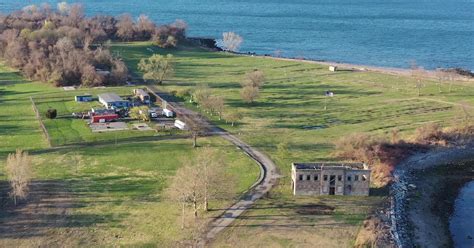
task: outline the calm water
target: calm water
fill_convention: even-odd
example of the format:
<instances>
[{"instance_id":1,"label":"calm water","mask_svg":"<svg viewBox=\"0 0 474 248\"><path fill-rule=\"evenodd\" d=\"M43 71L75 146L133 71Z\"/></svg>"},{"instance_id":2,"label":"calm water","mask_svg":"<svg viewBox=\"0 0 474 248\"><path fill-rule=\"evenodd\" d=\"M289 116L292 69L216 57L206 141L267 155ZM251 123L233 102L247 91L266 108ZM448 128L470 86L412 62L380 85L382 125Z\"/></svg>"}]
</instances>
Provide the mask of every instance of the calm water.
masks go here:
<instances>
[{"instance_id":1,"label":"calm water","mask_svg":"<svg viewBox=\"0 0 474 248\"><path fill-rule=\"evenodd\" d=\"M453 239L456 247L463 247L470 248L474 247L474 180L465 186L460 192L458 197L455 203L455 211L450 221L450 230L453 235Z\"/></svg>"},{"instance_id":2,"label":"calm water","mask_svg":"<svg viewBox=\"0 0 474 248\"><path fill-rule=\"evenodd\" d=\"M242 35L246 41L240 50L271 54L280 49L285 56L394 67L408 67L410 61L415 60L421 65L427 68L446 67L461 67L474 70L474 0L222 0L218 1L206 0L83 0L67 2L80 2L84 4L88 14L105 14L116 15L127 12L135 16L143 13L160 23L170 22L176 19L184 19L190 25L189 34L195 36L218 37L225 31L234 31ZM29 4L48 2L54 5L60 1L44 0L0 0L0 12L8 12Z\"/></svg>"}]
</instances>

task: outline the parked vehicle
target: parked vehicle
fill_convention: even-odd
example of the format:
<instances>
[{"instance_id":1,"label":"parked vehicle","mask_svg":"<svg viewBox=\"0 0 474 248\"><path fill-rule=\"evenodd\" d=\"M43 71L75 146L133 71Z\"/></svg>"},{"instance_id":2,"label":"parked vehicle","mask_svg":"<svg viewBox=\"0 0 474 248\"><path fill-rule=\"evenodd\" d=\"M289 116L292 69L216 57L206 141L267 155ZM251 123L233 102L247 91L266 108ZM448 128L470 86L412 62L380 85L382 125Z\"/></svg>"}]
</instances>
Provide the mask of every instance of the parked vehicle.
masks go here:
<instances>
[{"instance_id":1,"label":"parked vehicle","mask_svg":"<svg viewBox=\"0 0 474 248\"><path fill-rule=\"evenodd\" d=\"M163 115L166 117L171 118L175 116L175 113L172 111L165 108L164 110L163 108Z\"/></svg>"}]
</instances>

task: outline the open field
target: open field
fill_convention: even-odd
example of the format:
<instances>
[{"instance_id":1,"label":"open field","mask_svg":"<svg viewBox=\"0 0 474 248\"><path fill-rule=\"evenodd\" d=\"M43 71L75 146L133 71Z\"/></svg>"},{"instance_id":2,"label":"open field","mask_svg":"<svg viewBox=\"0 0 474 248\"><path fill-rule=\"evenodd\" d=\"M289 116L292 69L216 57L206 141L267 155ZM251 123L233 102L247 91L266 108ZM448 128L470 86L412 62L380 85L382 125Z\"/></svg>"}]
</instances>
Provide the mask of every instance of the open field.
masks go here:
<instances>
[{"instance_id":1,"label":"open field","mask_svg":"<svg viewBox=\"0 0 474 248\"><path fill-rule=\"evenodd\" d=\"M282 61L259 57L242 56L223 53L213 53L198 49L188 48L173 50L163 50L152 46L148 43L115 44L112 49L122 56L131 68L135 68L140 58L151 56L150 46L157 53L173 53L176 59L176 69L174 78L160 87L166 91L176 91L184 89L191 89L200 84L208 84L215 94L225 97L227 109L244 112L244 118L239 125L233 127L213 117L214 121L250 144L267 153L278 165L283 177L270 199L262 201L259 205L273 205L270 209L259 209L257 206L234 224L234 228L226 231L214 244L217 248L231 240L237 242L258 232L257 239L247 239L247 246L261 246L273 240L275 246L289 246L296 244L303 246L311 246L311 236L318 232L322 234L317 243L338 247L351 245L363 218L356 218L348 224L340 225L335 214L322 214L321 219L316 219L309 225L304 225L304 217L292 218L295 210L283 207L325 202L322 198L301 197L293 198L290 194L290 162L301 161L339 160L333 154L333 141L345 135L355 132L365 132L387 135L396 127L402 137L410 135L417 127L430 122L436 122L442 125L450 125L460 120L463 115L459 104L461 100L473 105L474 87L468 82L439 82L433 79L423 80L419 97L414 78L398 75L391 75L375 72L359 72L347 71L329 72L326 65L293 61ZM240 85L245 73L255 69L263 70L267 79L260 98L255 104L244 104L239 95ZM386 195L382 193L365 198L361 202L351 198L333 198L330 206L335 207L354 203L362 217ZM286 237L279 244L274 234L278 229ZM295 228L280 229L278 223L282 224L290 221ZM334 91L335 97L328 99L323 95L326 90ZM354 214L346 209L340 207L340 213ZM285 144L289 149L278 149L278 144ZM340 241L336 244L332 242L335 237ZM246 218L245 216L259 216L259 218ZM326 103L328 110L323 110ZM276 225L269 224L275 221Z\"/></svg>"},{"instance_id":2,"label":"open field","mask_svg":"<svg viewBox=\"0 0 474 248\"><path fill-rule=\"evenodd\" d=\"M132 135L121 133L116 144L113 134L109 137L91 133L82 126L82 120L62 119L44 121L52 137L60 144L74 143L77 138L78 144L55 148L48 148L35 117L29 97L33 97L39 101L40 112L49 107L57 108L60 114L75 110L78 104L71 102L72 96L78 92L68 92L39 83L26 81L16 72L2 66L0 70L0 141L0 223L0 247L23 246L69 246L114 246L118 245L151 246L158 244L169 246L187 236L186 231L182 232L179 227L179 207L166 198L163 193L184 158L191 158L201 150L192 148L192 140L176 136L156 137L148 141L140 140L133 136L136 132L129 131ZM35 175L29 200L21 204L14 208L7 195L8 188L4 172L4 166L7 154L17 148L28 150L32 156ZM225 170L236 178L232 197L236 197L254 183L259 173L258 167L246 156L229 143L219 138L211 137L199 139L199 145L212 147L220 153L227 162ZM210 208L214 210L207 213L206 218L218 215L232 202L223 200L210 202ZM130 88L121 87L110 89L120 94L129 94ZM52 101L67 97L67 101ZM94 136L97 141L103 140L111 142L94 142ZM139 135L151 135L140 131ZM97 93L91 89L89 93Z\"/></svg>"},{"instance_id":3,"label":"open field","mask_svg":"<svg viewBox=\"0 0 474 248\"><path fill-rule=\"evenodd\" d=\"M175 50L163 50L153 47L156 52L174 54L177 61L176 76L160 88L167 91L194 88L196 84L208 84L215 93L224 97L228 109L244 112L244 118L235 128L212 117L217 123L270 156L277 164L283 177L271 194L243 216L212 244L217 247L226 245L265 246L312 246L316 244L339 247L352 245L364 217L383 200L385 194L376 189L371 197L292 197L290 191L290 163L296 161L334 160L332 141L353 132L389 133L394 127L399 128L403 137L421 125L434 120L445 125L457 120L462 115L458 103L462 100L473 103L474 88L465 82L441 83L441 94L436 81L426 81L418 98L414 79L378 73L342 71L331 73L325 66L301 62L276 60L209 52L200 49L186 48ZM191 147L191 140L166 136L146 141L138 139L152 134L144 132L119 132L119 142L115 144L115 133L92 134L83 121L64 118L44 121L56 145L76 143L81 144L49 150L34 115L29 97L35 97L42 112L49 107L57 108L60 114L80 109L71 99L77 92L67 92L43 84L26 81L17 73L2 66L0 70L0 180L6 179L2 173L6 155L20 147L33 153L36 175L32 199L15 211L8 205L0 218L11 230L0 230L0 246L42 244L46 246L64 245L75 246L100 245L104 246L125 245L143 246L160 244L167 247L188 234L180 232L177 223L179 209L164 198L162 192L180 164L178 159L197 153ZM218 149L229 163L228 170L239 178L235 193L241 192L251 185L257 177L258 169L253 162L228 143L218 138L203 138L199 141ZM251 106L242 102L239 95L240 83L245 73L257 68L265 72L267 81L257 102ZM150 56L149 43L116 44L112 47L134 70L140 58ZM131 88L118 87L106 90L128 95ZM2 203L5 203L6 181L1 181ZM226 206L227 202L213 202L211 208L220 209ZM326 100L324 94L326 90L334 91L335 97ZM95 94L103 90L88 89L84 92ZM287 144L288 149L278 149L279 144ZM209 216L216 216L221 211L210 211Z\"/></svg>"}]
</instances>

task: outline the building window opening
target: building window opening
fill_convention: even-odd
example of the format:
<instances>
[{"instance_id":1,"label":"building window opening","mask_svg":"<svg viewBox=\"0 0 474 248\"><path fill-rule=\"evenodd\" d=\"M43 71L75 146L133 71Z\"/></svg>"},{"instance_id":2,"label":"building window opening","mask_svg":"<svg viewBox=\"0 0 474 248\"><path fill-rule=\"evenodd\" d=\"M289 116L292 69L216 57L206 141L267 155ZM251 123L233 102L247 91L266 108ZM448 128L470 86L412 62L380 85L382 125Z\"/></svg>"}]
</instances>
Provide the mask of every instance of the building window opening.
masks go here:
<instances>
[{"instance_id":1,"label":"building window opening","mask_svg":"<svg viewBox=\"0 0 474 248\"><path fill-rule=\"evenodd\" d=\"M327 181L328 179L328 175L324 175L323 178L324 181Z\"/></svg>"},{"instance_id":2,"label":"building window opening","mask_svg":"<svg viewBox=\"0 0 474 248\"><path fill-rule=\"evenodd\" d=\"M362 181L366 181L367 179L366 175L362 175Z\"/></svg>"},{"instance_id":3,"label":"building window opening","mask_svg":"<svg viewBox=\"0 0 474 248\"><path fill-rule=\"evenodd\" d=\"M351 181L352 179L351 175L350 177L349 175L347 178L347 181Z\"/></svg>"},{"instance_id":4,"label":"building window opening","mask_svg":"<svg viewBox=\"0 0 474 248\"><path fill-rule=\"evenodd\" d=\"M306 177L307 180L311 180L311 175L307 175L307 179Z\"/></svg>"},{"instance_id":5,"label":"building window opening","mask_svg":"<svg viewBox=\"0 0 474 248\"><path fill-rule=\"evenodd\" d=\"M357 175L354 176L354 181L359 181L359 176Z\"/></svg>"},{"instance_id":6,"label":"building window opening","mask_svg":"<svg viewBox=\"0 0 474 248\"><path fill-rule=\"evenodd\" d=\"M318 179L318 175L314 175L314 180L317 181Z\"/></svg>"},{"instance_id":7,"label":"building window opening","mask_svg":"<svg viewBox=\"0 0 474 248\"><path fill-rule=\"evenodd\" d=\"M300 181L303 180L303 175L299 175L299 179Z\"/></svg>"},{"instance_id":8,"label":"building window opening","mask_svg":"<svg viewBox=\"0 0 474 248\"><path fill-rule=\"evenodd\" d=\"M338 181L342 181L342 175L338 175Z\"/></svg>"}]
</instances>

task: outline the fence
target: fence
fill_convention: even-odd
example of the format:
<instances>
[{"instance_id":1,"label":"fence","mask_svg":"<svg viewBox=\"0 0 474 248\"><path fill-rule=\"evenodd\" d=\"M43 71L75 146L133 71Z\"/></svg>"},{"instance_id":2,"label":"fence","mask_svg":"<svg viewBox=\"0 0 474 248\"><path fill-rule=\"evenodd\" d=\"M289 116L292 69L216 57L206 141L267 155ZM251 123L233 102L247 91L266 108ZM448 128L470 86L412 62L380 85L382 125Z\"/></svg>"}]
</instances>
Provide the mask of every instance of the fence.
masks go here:
<instances>
[{"instance_id":1,"label":"fence","mask_svg":"<svg viewBox=\"0 0 474 248\"><path fill-rule=\"evenodd\" d=\"M48 132L43 122L39 111L33 98L34 97L30 97L30 100L32 104L33 108L34 111L37 119L38 120L43 133L47 141L48 146L51 147L52 147L52 145L50 137Z\"/></svg>"}]
</instances>

